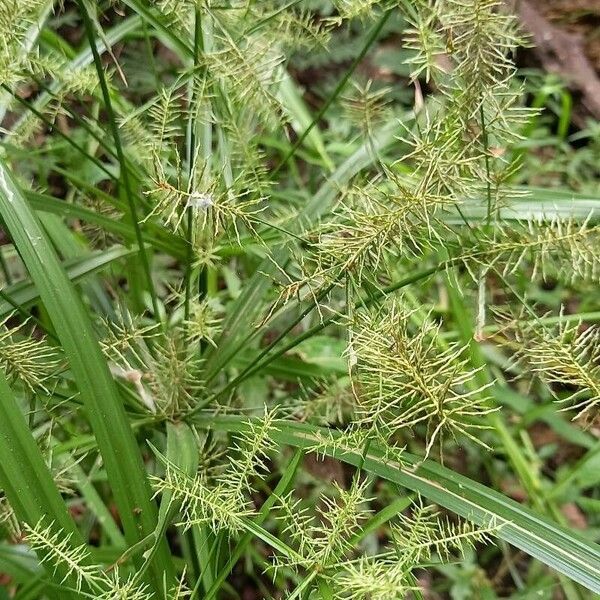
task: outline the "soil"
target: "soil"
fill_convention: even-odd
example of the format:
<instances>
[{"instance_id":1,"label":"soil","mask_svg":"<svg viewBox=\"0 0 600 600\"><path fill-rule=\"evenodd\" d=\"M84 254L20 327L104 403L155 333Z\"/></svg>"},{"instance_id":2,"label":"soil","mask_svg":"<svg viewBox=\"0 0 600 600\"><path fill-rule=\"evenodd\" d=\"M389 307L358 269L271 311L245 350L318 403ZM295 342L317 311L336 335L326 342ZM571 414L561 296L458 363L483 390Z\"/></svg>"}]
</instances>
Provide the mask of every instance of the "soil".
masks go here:
<instances>
[{"instance_id":1,"label":"soil","mask_svg":"<svg viewBox=\"0 0 600 600\"><path fill-rule=\"evenodd\" d=\"M589 116L600 120L600 0L513 0L509 2L519 15L523 29L530 34L534 47L529 50L527 63L532 57L534 63L545 70L559 75L567 82L574 93L576 99L574 118L575 124L582 125Z\"/></svg>"},{"instance_id":2,"label":"soil","mask_svg":"<svg viewBox=\"0 0 600 600\"><path fill-rule=\"evenodd\" d=\"M600 0L531 0L531 2L542 15L552 24L578 36L582 41L585 54L592 66L600 75Z\"/></svg>"}]
</instances>

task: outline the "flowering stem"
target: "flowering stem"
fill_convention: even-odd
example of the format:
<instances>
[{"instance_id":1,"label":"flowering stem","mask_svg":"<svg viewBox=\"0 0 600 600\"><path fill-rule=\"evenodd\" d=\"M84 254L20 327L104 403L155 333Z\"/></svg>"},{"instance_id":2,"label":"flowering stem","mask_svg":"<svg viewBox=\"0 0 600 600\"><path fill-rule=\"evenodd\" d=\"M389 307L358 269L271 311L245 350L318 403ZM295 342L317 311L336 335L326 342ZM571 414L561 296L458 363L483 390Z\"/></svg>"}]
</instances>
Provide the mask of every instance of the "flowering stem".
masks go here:
<instances>
[{"instance_id":1,"label":"flowering stem","mask_svg":"<svg viewBox=\"0 0 600 600\"><path fill-rule=\"evenodd\" d=\"M190 80L190 111L188 125L187 152L188 174L188 184L189 192L193 193L196 150L196 111L195 109L196 95L194 88L194 76ZM189 320L190 316L193 264L193 215L194 207L190 205L187 208L187 221L186 225L187 247L185 281L184 329L186 327L185 323ZM194 53L193 66L193 70L196 70L198 63L199 51L203 51L202 23L200 10L197 6L195 14Z\"/></svg>"},{"instance_id":2,"label":"flowering stem","mask_svg":"<svg viewBox=\"0 0 600 600\"><path fill-rule=\"evenodd\" d=\"M486 188L487 202L486 223L486 227L489 229L491 223L492 205L491 180L490 181L491 171L489 156L489 140L486 125L484 109L482 100L480 107L480 114L482 134L482 139L484 150L484 155L486 175Z\"/></svg>"},{"instance_id":3,"label":"flowering stem","mask_svg":"<svg viewBox=\"0 0 600 600\"><path fill-rule=\"evenodd\" d=\"M107 82L96 43L93 25L87 9L83 0L77 0L83 20L84 26L98 76L108 118L108 122L114 142L116 154L120 165L120 175L128 205L131 220L139 250L139 255L151 300L155 318L158 322L162 322L158 301L154 286L148 257L146 251L129 178L129 171L122 146L119 132Z\"/></svg>"},{"instance_id":4,"label":"flowering stem","mask_svg":"<svg viewBox=\"0 0 600 600\"><path fill-rule=\"evenodd\" d=\"M371 31L363 47L337 85L333 92L321 108L310 124L302 133L291 148L271 174L272 177L279 173L282 169L294 155L300 146L313 129L321 120L329 108L342 91L350 78L376 39L391 15L394 9L393 8L385 11Z\"/></svg>"}]
</instances>

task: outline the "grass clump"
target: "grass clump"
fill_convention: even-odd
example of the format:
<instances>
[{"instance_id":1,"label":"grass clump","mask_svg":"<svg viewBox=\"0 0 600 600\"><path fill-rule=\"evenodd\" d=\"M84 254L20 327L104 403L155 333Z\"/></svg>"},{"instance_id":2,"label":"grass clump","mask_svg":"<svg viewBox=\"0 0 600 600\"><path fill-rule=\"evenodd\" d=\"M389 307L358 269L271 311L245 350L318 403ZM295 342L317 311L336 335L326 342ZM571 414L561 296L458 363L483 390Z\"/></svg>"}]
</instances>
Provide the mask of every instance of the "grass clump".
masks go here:
<instances>
[{"instance_id":1,"label":"grass clump","mask_svg":"<svg viewBox=\"0 0 600 600\"><path fill-rule=\"evenodd\" d=\"M0 395L1 571L6 572L7 598L121 598L131 600L238 597L352 599L544 597L589 598L600 591L600 547L596 544L598 353L594 288L598 273L596 197L534 187L537 155L526 151L548 117L515 63L516 51L528 42L515 16L499 0L169 1L0 2L3 141L0 163L1 268ZM574 532L573 513L590 528ZM592 143L580 151L588 162Z\"/></svg>"}]
</instances>

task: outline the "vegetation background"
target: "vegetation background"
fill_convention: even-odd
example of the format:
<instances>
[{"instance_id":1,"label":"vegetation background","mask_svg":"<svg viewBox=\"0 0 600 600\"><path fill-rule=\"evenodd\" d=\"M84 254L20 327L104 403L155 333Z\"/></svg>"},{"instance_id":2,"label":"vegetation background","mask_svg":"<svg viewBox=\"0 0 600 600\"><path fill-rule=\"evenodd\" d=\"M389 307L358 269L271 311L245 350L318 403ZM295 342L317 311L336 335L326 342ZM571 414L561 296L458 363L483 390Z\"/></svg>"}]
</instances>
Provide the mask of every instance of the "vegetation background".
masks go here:
<instances>
[{"instance_id":1,"label":"vegetation background","mask_svg":"<svg viewBox=\"0 0 600 600\"><path fill-rule=\"evenodd\" d=\"M225 598L351 599L592 598L600 595L600 332L600 226L600 8L595 0L105 0L0 0L0 321L0 598L202 599Z\"/></svg>"}]
</instances>

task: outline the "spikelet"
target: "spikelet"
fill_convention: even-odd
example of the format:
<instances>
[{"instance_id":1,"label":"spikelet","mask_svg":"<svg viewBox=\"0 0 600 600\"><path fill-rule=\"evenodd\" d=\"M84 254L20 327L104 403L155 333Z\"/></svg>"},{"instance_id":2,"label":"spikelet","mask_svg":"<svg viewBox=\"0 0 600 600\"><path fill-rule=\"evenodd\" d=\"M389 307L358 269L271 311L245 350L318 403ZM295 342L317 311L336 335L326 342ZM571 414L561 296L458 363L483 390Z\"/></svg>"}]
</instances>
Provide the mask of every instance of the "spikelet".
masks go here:
<instances>
[{"instance_id":1,"label":"spikelet","mask_svg":"<svg viewBox=\"0 0 600 600\"><path fill-rule=\"evenodd\" d=\"M94 68L89 66L75 68L61 55L52 53L43 55L36 53L27 53L20 49L15 51L12 59L15 70L13 74L13 87L17 87L21 81L50 79L54 82L49 92L51 98L39 109L40 115L27 111L22 113L7 133L7 138L14 146L24 146L40 128L45 127L42 116L51 123L55 121L58 115L69 113L63 108L70 97L83 97L93 94L98 85L98 79Z\"/></svg>"},{"instance_id":2,"label":"spikelet","mask_svg":"<svg viewBox=\"0 0 600 600\"><path fill-rule=\"evenodd\" d=\"M386 171L386 180L378 178L362 186L355 186L347 192L331 220L323 224L312 234L317 240L311 244L311 259L314 265L306 276L307 282L312 280L330 282L337 280L340 274L351 273L358 284L368 274L371 282L377 285L377 276L386 271L389 264L407 256L418 256L441 241L441 236L447 228L437 215L451 202L442 196L416 190L412 182L402 179L392 171Z\"/></svg>"},{"instance_id":3,"label":"spikelet","mask_svg":"<svg viewBox=\"0 0 600 600\"><path fill-rule=\"evenodd\" d=\"M179 579L168 591L164 596L169 600L184 600L192 596L192 591L187 587L185 579L186 579L186 570L184 569L183 573Z\"/></svg>"},{"instance_id":4,"label":"spikelet","mask_svg":"<svg viewBox=\"0 0 600 600\"><path fill-rule=\"evenodd\" d=\"M102 565L93 564L90 559L90 553L85 545L77 546L72 546L70 542L71 536L65 534L52 523L47 526L42 518L34 527L24 526L26 533L26 540L39 555L42 563L47 563L65 573L62 584L69 578L73 578L76 591L87 597L92 597L98 600L151 600L155 597L145 584L138 583L134 575L124 578L120 575L118 564L109 572L104 571ZM175 600L186 596L173 596Z\"/></svg>"},{"instance_id":5,"label":"spikelet","mask_svg":"<svg viewBox=\"0 0 600 600\"><path fill-rule=\"evenodd\" d=\"M183 322L189 340L197 342L204 341L216 348L215 339L220 331L220 326L221 320L217 315L217 308L208 300L204 300L200 302L196 301L191 302L189 319Z\"/></svg>"},{"instance_id":6,"label":"spikelet","mask_svg":"<svg viewBox=\"0 0 600 600\"><path fill-rule=\"evenodd\" d=\"M315 570L319 573L338 566L353 549L351 542L352 536L369 515L368 502L366 495L366 488L369 482L355 479L349 489L343 489L334 482L334 495L323 495L315 516L310 516L305 508L301 507L300 502L289 495L279 499L278 503L279 517L286 525L284 531L286 537L290 539L295 547L296 555L292 557L276 555L273 568L277 570L283 567L301 568L307 571Z\"/></svg>"},{"instance_id":7,"label":"spikelet","mask_svg":"<svg viewBox=\"0 0 600 600\"><path fill-rule=\"evenodd\" d=\"M451 113L444 116L444 106L434 106L425 111L422 118L423 122L418 131L407 131L401 139L408 145L410 150L403 158L403 162L410 162L418 181L415 187L415 196L440 197L459 203L464 197L474 197L477 189L481 186L481 181L485 181L487 176L482 167L482 155L464 136L464 126L456 116Z\"/></svg>"},{"instance_id":8,"label":"spikelet","mask_svg":"<svg viewBox=\"0 0 600 600\"><path fill-rule=\"evenodd\" d=\"M207 525L215 532L226 530L230 532L240 531L244 526L244 520L254 514L247 497L252 488L252 480L266 470L265 461L268 453L274 445L270 436L274 427L275 413L266 411L260 423L249 422L247 432L241 433L236 443L237 456L230 456L225 470L212 480L206 472L201 472L192 477L184 473L169 461L163 459L166 465L164 478L153 477L152 481L156 494L169 493L180 506L181 517L178 524L184 529L200 524Z\"/></svg>"},{"instance_id":9,"label":"spikelet","mask_svg":"<svg viewBox=\"0 0 600 600\"><path fill-rule=\"evenodd\" d=\"M228 102L239 110L251 108L262 117L263 122L276 123L284 120L284 112L275 91L281 77L279 67L284 63L284 56L269 39L259 35L249 36L236 42L224 27L216 34L218 44L216 49L202 56L201 64L213 74L227 93Z\"/></svg>"},{"instance_id":10,"label":"spikelet","mask_svg":"<svg viewBox=\"0 0 600 600\"><path fill-rule=\"evenodd\" d=\"M142 221L146 221L157 215L169 227L177 232L181 231L188 211L192 211L194 237L202 240L208 235L215 238L229 230L233 230L233 238L241 245L239 228L242 224L251 234L256 235L255 218L264 208L262 196L256 196L251 189L244 188L247 173L241 173L231 186L226 185L221 174L214 178L205 178L192 190L184 189L179 180L176 185L169 182L164 173L159 173L158 178L153 180L155 186L145 193L154 201L154 206L150 212Z\"/></svg>"},{"instance_id":11,"label":"spikelet","mask_svg":"<svg viewBox=\"0 0 600 600\"><path fill-rule=\"evenodd\" d=\"M106 357L113 362L121 364L131 369L135 368L138 364L143 364L147 357L147 352L143 347L146 341L150 340L158 335L158 325L141 325L140 319L132 315L125 309L121 309L118 313L117 318L110 321L106 320L102 323L104 336L100 341L101 348Z\"/></svg>"},{"instance_id":12,"label":"spikelet","mask_svg":"<svg viewBox=\"0 0 600 600\"><path fill-rule=\"evenodd\" d=\"M211 44L201 56L198 70L208 70L218 83L223 97L231 105L228 112L242 112L247 115L249 109L262 117L261 122L281 123L284 114L276 93L280 77L278 68L284 60L283 50L291 51L304 48L324 47L328 42L331 29L336 22L332 20L317 21L311 14L292 5L282 7L279 3L271 0L255 3L237 0L228 3L228 11L213 11L209 3L186 0L159 0L156 4L172 28L185 32L188 36L193 34L191 29L193 20L188 16L198 9L203 23L209 23L211 31ZM227 120L227 114L218 118Z\"/></svg>"},{"instance_id":13,"label":"spikelet","mask_svg":"<svg viewBox=\"0 0 600 600\"><path fill-rule=\"evenodd\" d=\"M507 91L510 78L514 72L513 55L516 48L524 42L523 37L519 33L516 18L508 12L499 0L444 0L438 3L431 0L418 0L414 5L411 16L412 28L408 33L406 45L415 52L408 62L413 68L413 80L424 73L427 80L434 79L439 88L448 98L453 105L470 109L464 113L465 120L476 118L482 103L491 102L494 106L496 93Z\"/></svg>"},{"instance_id":14,"label":"spikelet","mask_svg":"<svg viewBox=\"0 0 600 600\"><path fill-rule=\"evenodd\" d=\"M243 528L243 519L252 515L252 511L244 504L240 506L238 497L228 493L225 488L210 485L205 475L199 474L194 477L190 477L181 471L173 464L167 462L164 478L152 477L152 483L156 494L170 493L173 500L179 504L181 517L178 525L186 530L195 525L208 525L213 531L218 532L224 529L235 532Z\"/></svg>"},{"instance_id":15,"label":"spikelet","mask_svg":"<svg viewBox=\"0 0 600 600\"><path fill-rule=\"evenodd\" d=\"M48 563L56 569L61 568L65 573L62 583L68 578L73 577L78 592L82 590L83 585L98 590L103 580L96 566L90 563L90 554L85 545L77 546L71 546L71 537L55 527L54 523L46 524L42 518L34 527L24 524L26 538L32 549L39 553L41 562Z\"/></svg>"},{"instance_id":16,"label":"spikelet","mask_svg":"<svg viewBox=\"0 0 600 600\"><path fill-rule=\"evenodd\" d=\"M402 560L368 557L361 557L359 560L348 564L335 575L335 598L341 600L404 600L409 597L411 592L415 592L420 589L412 584L411 575L411 566Z\"/></svg>"},{"instance_id":17,"label":"spikelet","mask_svg":"<svg viewBox=\"0 0 600 600\"><path fill-rule=\"evenodd\" d=\"M333 4L338 13L340 18L346 20L355 18L359 18L363 19L372 18L376 8L379 6L386 6L391 3L384 0L333 0Z\"/></svg>"},{"instance_id":18,"label":"spikelet","mask_svg":"<svg viewBox=\"0 0 600 600\"><path fill-rule=\"evenodd\" d=\"M161 88L152 102L147 111L147 117L149 129L149 133L152 141L152 151L158 153L164 148L172 148L182 136L184 131L183 124L184 113L183 104L183 93L175 86Z\"/></svg>"},{"instance_id":19,"label":"spikelet","mask_svg":"<svg viewBox=\"0 0 600 600\"><path fill-rule=\"evenodd\" d=\"M589 417L592 410L600 404L600 330L595 325L584 329L580 323L571 323L567 320L561 321L556 326L548 328L541 323L521 324L517 322L513 325L517 346L517 363L534 373L550 386L555 386L559 389L576 389L561 400L566 410L572 410L576 413L574 418Z\"/></svg>"},{"instance_id":20,"label":"spikelet","mask_svg":"<svg viewBox=\"0 0 600 600\"><path fill-rule=\"evenodd\" d=\"M353 422L342 431L327 428L321 431L316 432L314 440L307 449L318 455L324 456L328 453L332 453L336 457L340 458L347 454L355 454L370 443L374 436L373 428L368 426L364 428L361 423Z\"/></svg>"},{"instance_id":21,"label":"spikelet","mask_svg":"<svg viewBox=\"0 0 600 600\"><path fill-rule=\"evenodd\" d=\"M477 234L474 240L470 242L471 249L459 256L476 280L479 267L494 268L504 277L515 273L525 266L529 266L533 278L540 276L546 280L551 274L569 282L576 280L598 281L600 274L600 227L590 224L589 220L578 222L571 219L553 219L549 221L539 220L503 227L497 226L493 235Z\"/></svg>"},{"instance_id":22,"label":"spikelet","mask_svg":"<svg viewBox=\"0 0 600 600\"><path fill-rule=\"evenodd\" d=\"M277 511L277 520L283 524L282 532L284 537L289 541L289 545L295 549L296 553L293 557L275 555L272 567L275 575L281 567L304 568L311 568L311 562L305 558L310 554L312 541L310 533L313 519L313 515L309 511L308 507L304 506L301 500L297 498L291 492L278 498L275 507Z\"/></svg>"},{"instance_id":23,"label":"spikelet","mask_svg":"<svg viewBox=\"0 0 600 600\"><path fill-rule=\"evenodd\" d=\"M230 192L230 196L250 199L267 198L272 185L270 178L264 149L260 146L252 121L232 118L221 118L219 124L227 137L232 168L236 175L233 188Z\"/></svg>"},{"instance_id":24,"label":"spikelet","mask_svg":"<svg viewBox=\"0 0 600 600\"><path fill-rule=\"evenodd\" d=\"M103 585L107 588L104 592L97 596L97 600L152 600L156 597L150 590L148 586L137 582L134 575L124 578L120 575L118 565L108 574L103 573Z\"/></svg>"},{"instance_id":25,"label":"spikelet","mask_svg":"<svg viewBox=\"0 0 600 600\"><path fill-rule=\"evenodd\" d=\"M274 44L288 52L314 50L319 48L326 49L330 40L332 30L337 23L335 19L327 19L316 20L309 11L283 10L275 7L268 15L263 16L265 12L260 8L261 15L255 15L255 22L248 27L252 31L260 30L266 38L272 39ZM266 9L268 4L264 2ZM266 26L261 27L262 23Z\"/></svg>"},{"instance_id":26,"label":"spikelet","mask_svg":"<svg viewBox=\"0 0 600 600\"><path fill-rule=\"evenodd\" d=\"M155 355L146 372L147 386L153 398L159 413L173 418L186 412L194 403L202 389L201 362L195 347L186 343L178 331L162 336L161 344L155 346Z\"/></svg>"},{"instance_id":27,"label":"spikelet","mask_svg":"<svg viewBox=\"0 0 600 600\"><path fill-rule=\"evenodd\" d=\"M447 75L450 69L443 64L446 56L446 44L444 38L437 25L439 17L433 3L421 2L415 3L416 10L407 16L411 26L403 34L403 46L414 53L405 61L412 68L411 77L413 81L423 78L427 84L432 80L436 81Z\"/></svg>"},{"instance_id":28,"label":"spikelet","mask_svg":"<svg viewBox=\"0 0 600 600\"><path fill-rule=\"evenodd\" d=\"M394 550L388 550L377 556L362 557L342 564L339 571L335 576L336 586L336 598L349 600L402 599L409 597L410 592L419 591L413 571L436 560L448 561L456 557L463 557L465 552L479 543L488 543L501 526L493 520L486 526L479 528L465 522L452 522L447 518L441 517L434 507L424 505L420 498L413 504L412 516L400 515L392 525L391 533Z\"/></svg>"},{"instance_id":29,"label":"spikelet","mask_svg":"<svg viewBox=\"0 0 600 600\"><path fill-rule=\"evenodd\" d=\"M9 315L0 324L0 364L5 371L8 377L20 382L31 392L38 390L47 391L47 387L52 376L56 374L60 367L60 361L58 353L43 340L37 340L32 337L23 337L23 330L26 326L26 322L15 328L8 328L7 323L13 315Z\"/></svg>"},{"instance_id":30,"label":"spikelet","mask_svg":"<svg viewBox=\"0 0 600 600\"><path fill-rule=\"evenodd\" d=\"M354 398L347 379L338 379L330 381L323 381L320 391L305 390L303 395L298 399L294 399L294 403L290 408L290 413L300 420L324 426L335 424L342 425L352 417L354 408Z\"/></svg>"},{"instance_id":31,"label":"spikelet","mask_svg":"<svg viewBox=\"0 0 600 600\"><path fill-rule=\"evenodd\" d=\"M44 4L43 0L0 0L0 81L12 88L22 81L29 70L30 66L26 43L28 36L37 34L35 24Z\"/></svg>"},{"instance_id":32,"label":"spikelet","mask_svg":"<svg viewBox=\"0 0 600 600\"><path fill-rule=\"evenodd\" d=\"M273 432L277 430L275 423L277 414L275 410L267 411L266 406L263 415L258 422L252 420L248 424L248 430L238 435L230 455L228 468L219 478L219 483L227 487L230 494L242 498L244 493L251 491L251 480L262 472L267 472L266 459L275 446L272 436Z\"/></svg>"},{"instance_id":33,"label":"spikelet","mask_svg":"<svg viewBox=\"0 0 600 600\"><path fill-rule=\"evenodd\" d=\"M474 384L477 370L470 369L466 348L456 343L445 348L440 347L437 341L440 327L427 318L422 326L412 333L410 326L411 311L403 307L401 302L393 301L378 312L357 312L351 335L351 351L356 360L357 380L356 391L357 397L356 422L370 427L384 444L392 444L395 434L406 428L412 428L421 423L426 424L428 432L427 455L435 441L444 431L463 435L481 444L475 432L485 427L478 419L494 410L488 406L484 393L486 388Z\"/></svg>"},{"instance_id":34,"label":"spikelet","mask_svg":"<svg viewBox=\"0 0 600 600\"><path fill-rule=\"evenodd\" d=\"M366 491L368 480L361 481L356 478L348 490L344 490L334 483L335 496L324 496L323 501L323 506L318 508L318 517L311 529L312 542L310 552L312 564L326 566L336 563L352 550L351 537L357 530L370 513Z\"/></svg>"},{"instance_id":35,"label":"spikelet","mask_svg":"<svg viewBox=\"0 0 600 600\"><path fill-rule=\"evenodd\" d=\"M176 329L163 333L159 333L156 325L142 326L126 312L115 321L105 324L107 335L100 343L105 354L110 361L113 373L131 383L146 406L152 413L174 418L187 412L197 399L202 389L201 364L195 345L187 343L183 338L181 330Z\"/></svg>"},{"instance_id":36,"label":"spikelet","mask_svg":"<svg viewBox=\"0 0 600 600\"><path fill-rule=\"evenodd\" d=\"M21 525L18 520L11 505L9 503L4 493L0 490L0 525L6 528L12 538L17 539L22 538L22 530Z\"/></svg>"},{"instance_id":37,"label":"spikelet","mask_svg":"<svg viewBox=\"0 0 600 600\"><path fill-rule=\"evenodd\" d=\"M523 40L519 34L515 17L507 13L502 3L497 0L417 0L411 12L412 31L408 34L406 46L415 52L409 61L413 69L413 78L423 77L433 80L441 93L439 99L423 110L415 130L406 134L403 139L413 148L402 160L412 164L416 176L421 179L420 188L424 193L444 196L457 202L465 198L488 196L490 218L495 215L504 195L502 186L515 166L503 159L503 148L520 139L518 133L535 112L522 107L523 89L513 81L514 70L513 55L516 48Z\"/></svg>"},{"instance_id":38,"label":"spikelet","mask_svg":"<svg viewBox=\"0 0 600 600\"><path fill-rule=\"evenodd\" d=\"M441 517L433 506L424 505L420 498L413 504L413 512L412 516L400 515L397 523L392 526L392 535L395 546L400 554L401 560L407 564L418 565L429 561L434 554L443 560L449 561L452 556L463 556L467 549L474 548L476 543L489 543L490 537L497 532L501 525L495 519L483 527L477 527L465 521L455 523L446 518Z\"/></svg>"},{"instance_id":39,"label":"spikelet","mask_svg":"<svg viewBox=\"0 0 600 600\"><path fill-rule=\"evenodd\" d=\"M154 151L155 145L154 139L149 127L142 115L135 113L126 115L120 117L118 121L122 143L126 146L129 155L134 158L137 162L145 166L151 173L155 165L156 155Z\"/></svg>"},{"instance_id":40,"label":"spikelet","mask_svg":"<svg viewBox=\"0 0 600 600\"><path fill-rule=\"evenodd\" d=\"M363 136L369 139L373 138L376 126L380 124L390 117L389 102L390 102L389 95L391 88L385 87L372 91L373 81L369 80L365 85L353 82L353 90L342 98L342 105L347 120L351 123L358 126Z\"/></svg>"}]
</instances>

